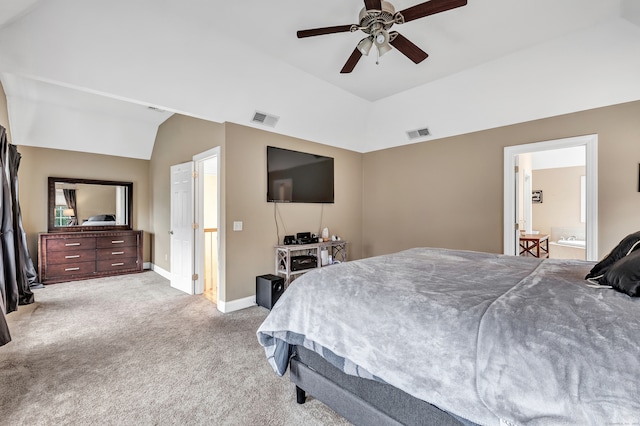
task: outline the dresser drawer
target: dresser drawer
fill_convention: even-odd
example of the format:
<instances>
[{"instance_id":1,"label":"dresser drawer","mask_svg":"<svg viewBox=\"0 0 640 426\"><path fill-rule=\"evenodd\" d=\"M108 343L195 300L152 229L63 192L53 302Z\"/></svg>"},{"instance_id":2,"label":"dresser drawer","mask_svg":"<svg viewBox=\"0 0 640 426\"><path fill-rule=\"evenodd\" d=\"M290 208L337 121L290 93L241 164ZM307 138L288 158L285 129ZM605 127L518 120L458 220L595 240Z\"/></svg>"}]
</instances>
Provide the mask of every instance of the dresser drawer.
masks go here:
<instances>
[{"instance_id":1,"label":"dresser drawer","mask_svg":"<svg viewBox=\"0 0 640 426\"><path fill-rule=\"evenodd\" d=\"M92 274L95 270L95 261L88 262L81 262L62 264L58 264L48 265L46 268L47 277L51 278L64 277L72 277L82 275Z\"/></svg>"},{"instance_id":2,"label":"dresser drawer","mask_svg":"<svg viewBox=\"0 0 640 426\"><path fill-rule=\"evenodd\" d=\"M38 249L39 255L38 262L39 280L44 284L52 284L62 282L134 273L143 271L142 244L142 231L115 230L101 231L93 230L78 232L43 233L39 235Z\"/></svg>"},{"instance_id":3,"label":"dresser drawer","mask_svg":"<svg viewBox=\"0 0 640 426\"><path fill-rule=\"evenodd\" d=\"M125 247L133 246L137 246L137 235L121 235L101 237L97 237L97 248L101 249L102 248Z\"/></svg>"},{"instance_id":4,"label":"dresser drawer","mask_svg":"<svg viewBox=\"0 0 640 426\"><path fill-rule=\"evenodd\" d=\"M96 248L96 238L53 238L46 241L46 248L47 252L59 251L78 250L90 250Z\"/></svg>"},{"instance_id":5,"label":"dresser drawer","mask_svg":"<svg viewBox=\"0 0 640 426\"><path fill-rule=\"evenodd\" d=\"M111 259L101 260L100 258L97 262L97 272L104 272L124 270L134 270L138 268L138 263L137 258L133 258Z\"/></svg>"},{"instance_id":6,"label":"dresser drawer","mask_svg":"<svg viewBox=\"0 0 640 426\"><path fill-rule=\"evenodd\" d=\"M137 246L124 246L126 247L121 247L101 248L97 250L97 260L109 260L134 257L137 257Z\"/></svg>"},{"instance_id":7,"label":"dresser drawer","mask_svg":"<svg viewBox=\"0 0 640 426\"><path fill-rule=\"evenodd\" d=\"M78 250L56 251L51 251L47 253L47 265L58 264L70 264L82 262L86 262L95 261L96 257L96 249L90 249L88 250Z\"/></svg>"}]
</instances>

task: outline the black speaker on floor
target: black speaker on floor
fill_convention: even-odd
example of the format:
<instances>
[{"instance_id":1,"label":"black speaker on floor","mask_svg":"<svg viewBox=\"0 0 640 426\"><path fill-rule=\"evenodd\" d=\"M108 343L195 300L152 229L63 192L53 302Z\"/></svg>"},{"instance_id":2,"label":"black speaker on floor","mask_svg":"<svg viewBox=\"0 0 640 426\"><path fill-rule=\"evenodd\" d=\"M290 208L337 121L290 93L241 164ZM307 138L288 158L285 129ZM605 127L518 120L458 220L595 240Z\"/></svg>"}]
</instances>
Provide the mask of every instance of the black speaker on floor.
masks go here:
<instances>
[{"instance_id":1,"label":"black speaker on floor","mask_svg":"<svg viewBox=\"0 0 640 426\"><path fill-rule=\"evenodd\" d=\"M259 276L256 277L256 300L257 304L271 310L284 291L284 278L270 274Z\"/></svg>"}]
</instances>

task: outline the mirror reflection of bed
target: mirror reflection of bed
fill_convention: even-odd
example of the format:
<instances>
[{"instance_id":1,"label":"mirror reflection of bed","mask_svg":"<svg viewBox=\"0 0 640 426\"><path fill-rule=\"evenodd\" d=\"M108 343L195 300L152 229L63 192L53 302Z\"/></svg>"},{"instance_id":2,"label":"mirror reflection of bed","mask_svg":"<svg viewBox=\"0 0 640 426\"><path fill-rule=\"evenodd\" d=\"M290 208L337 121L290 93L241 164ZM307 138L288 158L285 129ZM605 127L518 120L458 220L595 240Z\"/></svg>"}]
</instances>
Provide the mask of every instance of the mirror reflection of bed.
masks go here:
<instances>
[{"instance_id":1,"label":"mirror reflection of bed","mask_svg":"<svg viewBox=\"0 0 640 426\"><path fill-rule=\"evenodd\" d=\"M82 226L109 226L116 225L117 223L115 214L103 214L99 215L92 216L82 222Z\"/></svg>"}]
</instances>

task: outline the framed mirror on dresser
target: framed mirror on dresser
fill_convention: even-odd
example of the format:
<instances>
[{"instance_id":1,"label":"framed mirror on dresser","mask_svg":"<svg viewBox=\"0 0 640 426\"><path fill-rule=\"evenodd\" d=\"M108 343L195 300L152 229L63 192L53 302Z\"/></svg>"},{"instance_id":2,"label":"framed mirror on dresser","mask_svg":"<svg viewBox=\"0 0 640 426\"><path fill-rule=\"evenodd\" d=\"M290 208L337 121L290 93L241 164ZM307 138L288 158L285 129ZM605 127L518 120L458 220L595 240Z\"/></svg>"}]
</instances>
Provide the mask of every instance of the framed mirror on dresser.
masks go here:
<instances>
[{"instance_id":1,"label":"framed mirror on dresser","mask_svg":"<svg viewBox=\"0 0 640 426\"><path fill-rule=\"evenodd\" d=\"M143 271L142 231L133 230L133 182L127 182L56 177L48 177L48 232L39 234L38 246L40 282L47 284L138 272Z\"/></svg>"}]
</instances>

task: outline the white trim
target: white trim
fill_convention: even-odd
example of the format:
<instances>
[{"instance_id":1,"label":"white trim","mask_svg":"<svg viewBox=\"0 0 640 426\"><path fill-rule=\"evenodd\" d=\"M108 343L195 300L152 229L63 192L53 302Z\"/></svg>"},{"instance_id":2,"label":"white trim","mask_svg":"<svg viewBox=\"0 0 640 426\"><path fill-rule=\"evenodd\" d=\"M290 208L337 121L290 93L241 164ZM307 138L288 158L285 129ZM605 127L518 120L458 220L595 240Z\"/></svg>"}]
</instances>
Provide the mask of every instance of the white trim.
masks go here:
<instances>
[{"instance_id":1,"label":"white trim","mask_svg":"<svg viewBox=\"0 0 640 426\"><path fill-rule=\"evenodd\" d=\"M160 267L152 263L150 268L153 271L157 273L167 280L171 280L171 273Z\"/></svg>"},{"instance_id":2,"label":"white trim","mask_svg":"<svg viewBox=\"0 0 640 426\"><path fill-rule=\"evenodd\" d=\"M504 149L504 170L503 176L504 180L503 231L503 250L504 254L514 255L516 252L515 241L513 237L515 212L515 181L514 177L515 157L520 154L581 146L585 146L586 150L586 240L586 260L598 260L598 158L598 134L588 135L506 147Z\"/></svg>"},{"instance_id":3,"label":"white trim","mask_svg":"<svg viewBox=\"0 0 640 426\"><path fill-rule=\"evenodd\" d=\"M151 270L153 266L154 265L150 262L144 262L143 265L143 269L146 270Z\"/></svg>"},{"instance_id":4,"label":"white trim","mask_svg":"<svg viewBox=\"0 0 640 426\"><path fill-rule=\"evenodd\" d=\"M256 296L251 296L240 299L237 299L229 302L219 301L217 304L217 308L220 312L225 313L233 312L239 310L248 308L257 305L256 300Z\"/></svg>"}]
</instances>

